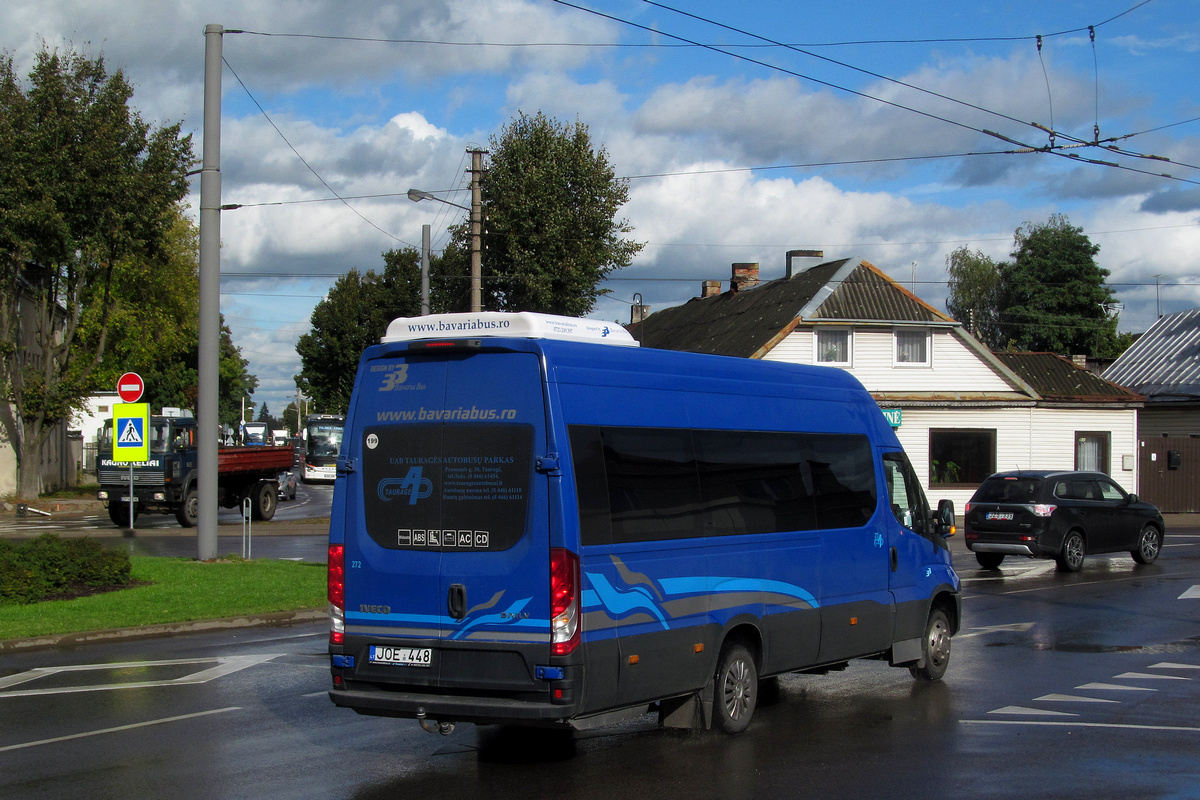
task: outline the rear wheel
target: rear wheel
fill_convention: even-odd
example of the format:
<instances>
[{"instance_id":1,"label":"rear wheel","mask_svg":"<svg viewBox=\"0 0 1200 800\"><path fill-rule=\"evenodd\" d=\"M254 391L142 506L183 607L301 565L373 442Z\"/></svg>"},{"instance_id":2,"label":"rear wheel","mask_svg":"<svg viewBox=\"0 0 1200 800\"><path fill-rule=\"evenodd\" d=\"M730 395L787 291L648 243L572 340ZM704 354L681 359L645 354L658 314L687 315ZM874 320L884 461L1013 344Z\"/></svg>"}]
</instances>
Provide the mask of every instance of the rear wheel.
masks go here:
<instances>
[{"instance_id":1,"label":"rear wheel","mask_svg":"<svg viewBox=\"0 0 1200 800\"><path fill-rule=\"evenodd\" d=\"M198 522L198 511L199 505L197 492L194 486L187 490L183 501L176 511L176 516L179 523L182 527L188 528L195 527Z\"/></svg>"},{"instance_id":2,"label":"rear wheel","mask_svg":"<svg viewBox=\"0 0 1200 800\"><path fill-rule=\"evenodd\" d=\"M1005 554L1001 553L977 552L975 556L978 563L983 569L998 569L1004 560Z\"/></svg>"},{"instance_id":3,"label":"rear wheel","mask_svg":"<svg viewBox=\"0 0 1200 800\"><path fill-rule=\"evenodd\" d=\"M909 667L911 673L914 678L924 681L936 681L943 677L948 667L951 653L951 627L946 613L940 609L933 609L930 614L922 643L923 666L914 665Z\"/></svg>"},{"instance_id":4,"label":"rear wheel","mask_svg":"<svg viewBox=\"0 0 1200 800\"><path fill-rule=\"evenodd\" d=\"M1162 541L1162 533L1153 525L1147 524L1140 533L1137 546L1130 554L1138 564L1149 564L1154 562L1160 553Z\"/></svg>"},{"instance_id":5,"label":"rear wheel","mask_svg":"<svg viewBox=\"0 0 1200 800\"><path fill-rule=\"evenodd\" d=\"M252 518L257 521L267 521L273 518L277 505L277 499L278 490L277 485L267 481L263 481L256 484L251 491L251 506Z\"/></svg>"},{"instance_id":6,"label":"rear wheel","mask_svg":"<svg viewBox=\"0 0 1200 800\"><path fill-rule=\"evenodd\" d=\"M726 734L736 734L745 730L749 724L757 704L758 681L756 663L747 648L739 644L730 644L723 649L715 678L715 720L719 729Z\"/></svg>"},{"instance_id":7,"label":"rear wheel","mask_svg":"<svg viewBox=\"0 0 1200 800\"><path fill-rule=\"evenodd\" d=\"M1078 572L1082 567L1086 551L1083 535L1078 531L1070 531L1065 538L1061 550L1056 559L1059 571Z\"/></svg>"}]
</instances>

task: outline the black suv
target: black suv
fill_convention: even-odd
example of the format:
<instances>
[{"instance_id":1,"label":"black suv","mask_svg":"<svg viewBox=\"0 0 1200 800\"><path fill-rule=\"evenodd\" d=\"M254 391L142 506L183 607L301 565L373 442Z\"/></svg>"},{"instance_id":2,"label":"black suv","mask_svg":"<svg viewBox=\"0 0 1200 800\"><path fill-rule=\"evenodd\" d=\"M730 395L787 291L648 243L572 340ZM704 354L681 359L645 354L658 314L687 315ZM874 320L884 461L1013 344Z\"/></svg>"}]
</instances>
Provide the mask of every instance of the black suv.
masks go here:
<instances>
[{"instance_id":1,"label":"black suv","mask_svg":"<svg viewBox=\"0 0 1200 800\"><path fill-rule=\"evenodd\" d=\"M1129 552L1139 564L1153 563L1161 550L1165 528L1162 515L1154 505L1139 500L1136 494L1129 494L1102 472L1020 471L997 473L986 479L965 506L964 540L982 568L997 569L1007 554L1056 559L1060 571L1079 571L1086 554Z\"/></svg>"}]
</instances>

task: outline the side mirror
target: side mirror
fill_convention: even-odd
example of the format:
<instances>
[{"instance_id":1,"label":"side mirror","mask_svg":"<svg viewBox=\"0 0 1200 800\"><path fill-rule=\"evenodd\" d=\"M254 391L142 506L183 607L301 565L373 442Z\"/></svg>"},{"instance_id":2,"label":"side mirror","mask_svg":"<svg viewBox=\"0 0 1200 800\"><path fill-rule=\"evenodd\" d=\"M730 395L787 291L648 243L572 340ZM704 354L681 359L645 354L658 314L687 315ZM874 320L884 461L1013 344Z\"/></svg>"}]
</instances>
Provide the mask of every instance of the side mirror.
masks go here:
<instances>
[{"instance_id":1,"label":"side mirror","mask_svg":"<svg viewBox=\"0 0 1200 800\"><path fill-rule=\"evenodd\" d=\"M953 501L948 499L943 499L938 502L937 521L937 526L938 534L944 538L952 537L956 534L955 514Z\"/></svg>"},{"instance_id":2,"label":"side mirror","mask_svg":"<svg viewBox=\"0 0 1200 800\"><path fill-rule=\"evenodd\" d=\"M1134 504L1139 502L1139 496L1135 493L1130 493L1127 498L1128 504Z\"/></svg>"}]
</instances>

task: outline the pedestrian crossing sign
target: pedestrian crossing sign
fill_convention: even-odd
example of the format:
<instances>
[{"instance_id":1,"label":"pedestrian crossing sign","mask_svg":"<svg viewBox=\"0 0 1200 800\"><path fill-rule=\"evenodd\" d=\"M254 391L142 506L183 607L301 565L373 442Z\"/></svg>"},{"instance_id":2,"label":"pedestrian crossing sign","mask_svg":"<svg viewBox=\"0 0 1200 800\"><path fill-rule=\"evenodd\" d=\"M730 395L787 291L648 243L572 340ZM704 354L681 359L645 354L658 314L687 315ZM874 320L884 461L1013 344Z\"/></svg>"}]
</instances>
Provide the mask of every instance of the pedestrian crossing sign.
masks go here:
<instances>
[{"instance_id":1,"label":"pedestrian crossing sign","mask_svg":"<svg viewBox=\"0 0 1200 800\"><path fill-rule=\"evenodd\" d=\"M149 442L148 438L149 420L149 405L145 403L114 404L113 429L113 462L145 462L149 460Z\"/></svg>"}]
</instances>

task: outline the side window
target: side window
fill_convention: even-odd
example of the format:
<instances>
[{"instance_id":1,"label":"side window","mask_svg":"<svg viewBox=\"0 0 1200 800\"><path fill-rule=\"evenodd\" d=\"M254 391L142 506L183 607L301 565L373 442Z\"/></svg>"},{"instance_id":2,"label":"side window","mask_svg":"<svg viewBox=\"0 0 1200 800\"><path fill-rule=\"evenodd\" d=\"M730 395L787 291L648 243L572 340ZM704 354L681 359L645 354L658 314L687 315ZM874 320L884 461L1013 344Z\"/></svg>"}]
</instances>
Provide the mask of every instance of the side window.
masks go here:
<instances>
[{"instance_id":1,"label":"side window","mask_svg":"<svg viewBox=\"0 0 1200 800\"><path fill-rule=\"evenodd\" d=\"M933 533L932 519L924 496L914 471L903 453L884 453L883 460L891 510L898 522L904 527L932 539Z\"/></svg>"},{"instance_id":2,"label":"side window","mask_svg":"<svg viewBox=\"0 0 1200 800\"><path fill-rule=\"evenodd\" d=\"M1113 484L1106 481L1098 481L1099 486L1102 498L1107 501L1125 501L1125 493L1118 487Z\"/></svg>"}]
</instances>

